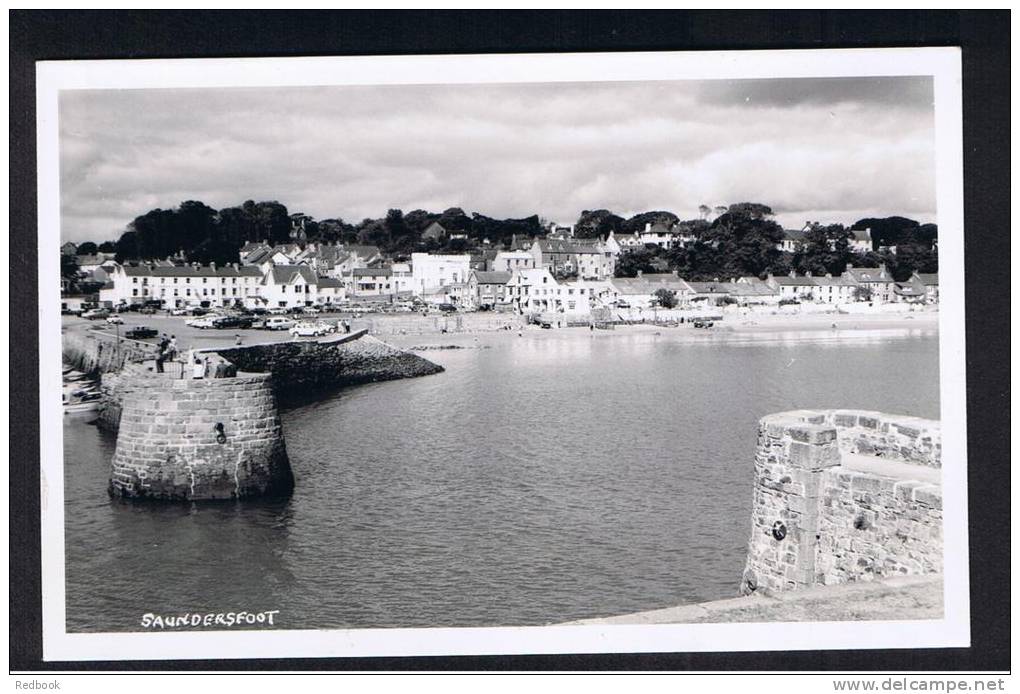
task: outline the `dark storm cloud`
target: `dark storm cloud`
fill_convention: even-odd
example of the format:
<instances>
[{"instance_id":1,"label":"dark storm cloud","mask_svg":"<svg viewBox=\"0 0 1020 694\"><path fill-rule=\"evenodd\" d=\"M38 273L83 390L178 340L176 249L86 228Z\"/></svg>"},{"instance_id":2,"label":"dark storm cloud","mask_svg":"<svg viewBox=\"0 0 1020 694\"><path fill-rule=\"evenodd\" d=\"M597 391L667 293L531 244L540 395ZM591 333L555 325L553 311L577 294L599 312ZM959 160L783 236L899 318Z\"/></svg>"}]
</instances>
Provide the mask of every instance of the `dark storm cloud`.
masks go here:
<instances>
[{"instance_id":1,"label":"dark storm cloud","mask_svg":"<svg viewBox=\"0 0 1020 694\"><path fill-rule=\"evenodd\" d=\"M773 205L783 223L800 224L806 219L850 221L866 216L901 214L928 219L934 218L933 116L917 80L848 80L793 80L741 83L671 82L241 89L79 91L62 93L60 105L62 235L71 240L116 238L137 214L197 198L218 209L248 200L280 200L291 210L352 221L381 216L390 208L440 210L452 205L498 217L518 217L536 213L565 222L575 219L581 210L605 207L624 215L657 208L695 217L698 205L751 200Z\"/></svg>"}]
</instances>

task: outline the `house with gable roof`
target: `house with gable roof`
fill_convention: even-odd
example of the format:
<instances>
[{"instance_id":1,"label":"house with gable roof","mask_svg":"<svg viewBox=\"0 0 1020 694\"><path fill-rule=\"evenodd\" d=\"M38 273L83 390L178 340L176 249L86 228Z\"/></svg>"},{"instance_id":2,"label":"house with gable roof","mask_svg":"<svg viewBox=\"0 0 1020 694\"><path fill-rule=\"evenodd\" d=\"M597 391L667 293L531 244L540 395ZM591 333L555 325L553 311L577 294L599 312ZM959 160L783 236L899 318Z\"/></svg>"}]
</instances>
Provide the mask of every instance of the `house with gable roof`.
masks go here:
<instances>
[{"instance_id":1,"label":"house with gable roof","mask_svg":"<svg viewBox=\"0 0 1020 694\"><path fill-rule=\"evenodd\" d=\"M318 303L318 278L313 269L304 265L272 265L262 278L260 295L265 305L271 308L289 308L310 306Z\"/></svg>"},{"instance_id":2,"label":"house with gable roof","mask_svg":"<svg viewBox=\"0 0 1020 694\"><path fill-rule=\"evenodd\" d=\"M865 287L870 291L871 297L870 301L877 303L888 303L896 300L894 292L895 282L884 263L877 268L856 268L848 263L843 275L860 287Z\"/></svg>"}]
</instances>

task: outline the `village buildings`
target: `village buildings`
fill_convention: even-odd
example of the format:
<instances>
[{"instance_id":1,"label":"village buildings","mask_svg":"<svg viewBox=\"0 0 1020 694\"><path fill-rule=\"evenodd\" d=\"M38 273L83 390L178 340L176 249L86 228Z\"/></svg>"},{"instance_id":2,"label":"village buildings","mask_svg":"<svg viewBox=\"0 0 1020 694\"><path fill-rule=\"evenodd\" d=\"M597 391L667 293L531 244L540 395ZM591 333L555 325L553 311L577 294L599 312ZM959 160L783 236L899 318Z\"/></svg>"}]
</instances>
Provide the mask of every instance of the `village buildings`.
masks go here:
<instances>
[{"instance_id":1,"label":"village buildings","mask_svg":"<svg viewBox=\"0 0 1020 694\"><path fill-rule=\"evenodd\" d=\"M666 257L651 258L645 266L656 269L631 278L614 277L619 256L649 245L675 249L696 242L696 233L682 226L656 223L635 234L610 233L604 238L574 238L569 228L556 227L555 236L531 239L514 236L508 249L488 247L461 254L411 253L410 261L388 258L377 246L353 244L287 243L273 246L265 242L249 242L239 249L240 264L219 267L188 264L179 257L122 265L106 255L77 256L84 271L80 278L100 286L98 300L109 307L156 301L166 308L231 306L285 308L340 304L358 299L393 302L414 298L432 305L450 305L469 310L486 309L579 314L610 307L659 308L664 289L680 309L706 305L771 306L786 303L815 303L836 306L862 301L873 303L938 303L938 274L915 274L906 281L897 283L885 267L865 268L849 265L841 276L796 274L703 281L687 280L670 271ZM871 233L866 229L847 236L853 250L870 249ZM785 231L783 250L800 250L805 232ZM70 281L63 292L68 306L76 303ZM450 234L437 221L430 226L431 234ZM63 244L62 253L76 252L75 244Z\"/></svg>"}]
</instances>

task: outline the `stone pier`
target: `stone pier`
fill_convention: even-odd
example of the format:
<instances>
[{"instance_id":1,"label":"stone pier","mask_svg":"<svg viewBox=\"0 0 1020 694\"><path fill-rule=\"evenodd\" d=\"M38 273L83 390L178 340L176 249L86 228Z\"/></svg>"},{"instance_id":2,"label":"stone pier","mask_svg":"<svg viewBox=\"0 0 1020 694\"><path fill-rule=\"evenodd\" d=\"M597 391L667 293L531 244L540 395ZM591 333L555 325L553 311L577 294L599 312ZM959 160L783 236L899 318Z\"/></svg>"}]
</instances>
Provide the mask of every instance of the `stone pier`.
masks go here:
<instances>
[{"instance_id":1,"label":"stone pier","mask_svg":"<svg viewBox=\"0 0 1020 694\"><path fill-rule=\"evenodd\" d=\"M804 410L771 415L761 419L754 467L755 475L751 536L740 592L771 594L793 589L894 577L941 574L943 556L940 424L936 421L874 412L841 410L812 411Z\"/></svg>"},{"instance_id":2,"label":"stone pier","mask_svg":"<svg viewBox=\"0 0 1020 694\"><path fill-rule=\"evenodd\" d=\"M118 497L172 501L184 501L289 495L294 484L269 374L237 374L222 378L191 379L172 373L157 374L140 365L131 365L119 377L122 383L117 444L111 468L110 494Z\"/></svg>"}]
</instances>

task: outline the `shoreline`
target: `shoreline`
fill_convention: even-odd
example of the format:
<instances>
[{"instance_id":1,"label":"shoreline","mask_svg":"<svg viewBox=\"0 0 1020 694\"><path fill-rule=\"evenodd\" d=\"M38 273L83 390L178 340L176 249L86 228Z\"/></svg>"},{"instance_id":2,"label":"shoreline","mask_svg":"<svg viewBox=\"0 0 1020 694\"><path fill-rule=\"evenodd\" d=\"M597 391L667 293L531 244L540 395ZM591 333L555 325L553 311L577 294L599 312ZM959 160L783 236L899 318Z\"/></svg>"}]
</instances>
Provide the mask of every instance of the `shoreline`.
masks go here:
<instances>
[{"instance_id":1,"label":"shoreline","mask_svg":"<svg viewBox=\"0 0 1020 694\"><path fill-rule=\"evenodd\" d=\"M581 336L600 340L642 336L684 343L819 341L899 338L937 334L939 329L937 312L870 315L848 314L778 315L750 315L722 321L711 328L695 328L691 325L667 326L648 324L619 325L612 329L597 329L593 331L586 327L545 329L532 325L519 330L467 330L444 333L377 333L378 338L395 346L412 350L419 346L430 351L447 347L458 348L487 347L514 339L547 340L576 339Z\"/></svg>"}]
</instances>

